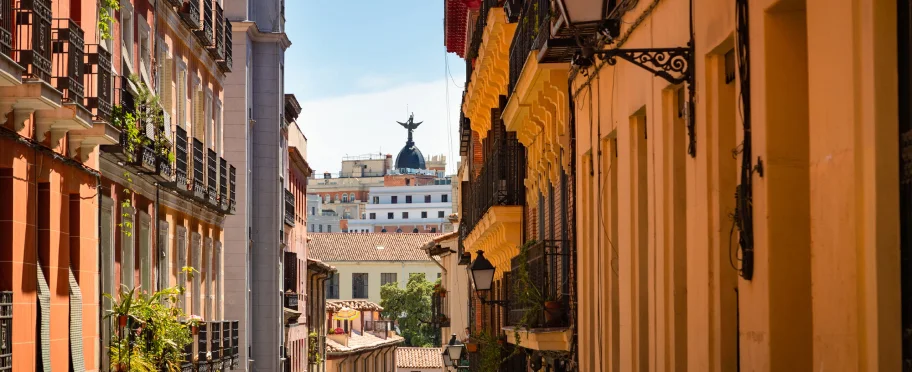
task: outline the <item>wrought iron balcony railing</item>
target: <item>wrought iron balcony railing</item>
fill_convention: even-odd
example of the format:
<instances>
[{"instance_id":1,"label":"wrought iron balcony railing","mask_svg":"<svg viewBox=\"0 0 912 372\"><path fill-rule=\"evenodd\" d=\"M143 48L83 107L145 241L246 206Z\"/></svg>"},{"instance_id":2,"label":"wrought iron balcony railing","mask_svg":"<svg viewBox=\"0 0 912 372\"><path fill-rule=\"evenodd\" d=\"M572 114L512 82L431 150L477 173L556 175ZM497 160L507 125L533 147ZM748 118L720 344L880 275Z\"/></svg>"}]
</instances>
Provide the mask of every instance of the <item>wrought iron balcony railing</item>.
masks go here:
<instances>
[{"instance_id":1,"label":"wrought iron balcony railing","mask_svg":"<svg viewBox=\"0 0 912 372\"><path fill-rule=\"evenodd\" d=\"M221 356L222 360L226 362L223 363L223 368L227 369L227 361L232 357L233 353L232 354L233 348L231 343L232 337L231 338L232 332L232 321L222 321L221 338L221 343L220 345L222 349Z\"/></svg>"},{"instance_id":2,"label":"wrought iron balcony railing","mask_svg":"<svg viewBox=\"0 0 912 372\"><path fill-rule=\"evenodd\" d=\"M225 19L224 42L224 58L218 62L221 68L227 72L231 71L233 61L232 50L232 25L229 20Z\"/></svg>"},{"instance_id":3,"label":"wrought iron balcony railing","mask_svg":"<svg viewBox=\"0 0 912 372\"><path fill-rule=\"evenodd\" d=\"M84 105L83 97L85 92L83 76L84 72L84 54L85 50L84 41L84 31L71 19L54 19L52 32L53 72L51 84L63 94L63 102Z\"/></svg>"},{"instance_id":4,"label":"wrought iron balcony railing","mask_svg":"<svg viewBox=\"0 0 912 372\"><path fill-rule=\"evenodd\" d=\"M525 191L526 155L525 148L512 136L508 136L498 143L494 142L496 149L490 158L486 160L477 178L463 186L461 203L462 211L462 218L460 230L469 234L476 224L492 206L522 205L525 200Z\"/></svg>"},{"instance_id":5,"label":"wrought iron balcony railing","mask_svg":"<svg viewBox=\"0 0 912 372\"><path fill-rule=\"evenodd\" d=\"M192 143L193 187L193 195L200 200L205 200L206 196L204 159L203 143L198 139L194 138Z\"/></svg>"},{"instance_id":6,"label":"wrought iron balcony railing","mask_svg":"<svg viewBox=\"0 0 912 372\"><path fill-rule=\"evenodd\" d=\"M51 84L52 55L51 42L52 14L50 6L50 0L15 0L16 27L13 57L25 70L24 77L29 78L36 78Z\"/></svg>"},{"instance_id":7,"label":"wrought iron balcony railing","mask_svg":"<svg viewBox=\"0 0 912 372\"><path fill-rule=\"evenodd\" d=\"M225 19L222 7L217 1L219 0L212 0L214 3L214 31L215 36L214 43L215 47L211 50L215 53L215 60L224 60L225 50Z\"/></svg>"},{"instance_id":8,"label":"wrought iron balcony railing","mask_svg":"<svg viewBox=\"0 0 912 372\"><path fill-rule=\"evenodd\" d=\"M197 361L201 366L203 361L207 360L206 354L208 353L208 348L209 322L202 322L198 324L197 339Z\"/></svg>"},{"instance_id":9,"label":"wrought iron balcony railing","mask_svg":"<svg viewBox=\"0 0 912 372\"><path fill-rule=\"evenodd\" d=\"M181 7L183 2L182 0L167 0L170 5L176 7Z\"/></svg>"},{"instance_id":10,"label":"wrought iron balcony railing","mask_svg":"<svg viewBox=\"0 0 912 372\"><path fill-rule=\"evenodd\" d=\"M236 209L236 169L233 165L229 165L229 213L235 213Z\"/></svg>"},{"instance_id":11,"label":"wrought iron balcony railing","mask_svg":"<svg viewBox=\"0 0 912 372\"><path fill-rule=\"evenodd\" d=\"M4 291L0 293L0 371L12 371L12 329L13 315L12 311L13 299L13 293L10 291Z\"/></svg>"},{"instance_id":12,"label":"wrought iron balcony railing","mask_svg":"<svg viewBox=\"0 0 912 372\"><path fill-rule=\"evenodd\" d=\"M212 2L215 0L192 0L203 5L197 9L199 9L199 19L201 23L201 28L195 32L201 43L205 48L214 44L213 27L213 15Z\"/></svg>"},{"instance_id":13,"label":"wrought iron balcony railing","mask_svg":"<svg viewBox=\"0 0 912 372\"><path fill-rule=\"evenodd\" d=\"M438 327L450 327L450 322L447 298L447 291L441 287L435 289L432 295L432 319L431 323Z\"/></svg>"},{"instance_id":14,"label":"wrought iron balcony railing","mask_svg":"<svg viewBox=\"0 0 912 372\"><path fill-rule=\"evenodd\" d=\"M112 81L112 60L110 52L101 47L97 44L86 44L85 65L85 84L86 90L85 105L93 114L94 120L106 122L110 123L113 106Z\"/></svg>"},{"instance_id":15,"label":"wrought iron balcony railing","mask_svg":"<svg viewBox=\"0 0 912 372\"><path fill-rule=\"evenodd\" d=\"M207 159L206 164L208 173L207 174L207 194L208 202L213 206L218 206L218 165L218 157L215 151L211 149L208 149L207 154Z\"/></svg>"},{"instance_id":16,"label":"wrought iron balcony railing","mask_svg":"<svg viewBox=\"0 0 912 372\"><path fill-rule=\"evenodd\" d=\"M284 293L284 307L289 309L298 310L299 308L299 294L295 293Z\"/></svg>"},{"instance_id":17,"label":"wrought iron balcony railing","mask_svg":"<svg viewBox=\"0 0 912 372\"><path fill-rule=\"evenodd\" d=\"M200 17L199 0L184 0L184 1L181 7L180 14L181 18L190 29L195 30L201 28L200 21Z\"/></svg>"},{"instance_id":18,"label":"wrought iron balcony railing","mask_svg":"<svg viewBox=\"0 0 912 372\"><path fill-rule=\"evenodd\" d=\"M285 199L284 197L285 204L285 208L284 221L286 225L293 227L295 226L295 196L290 190L285 190Z\"/></svg>"},{"instance_id":19,"label":"wrought iron balcony railing","mask_svg":"<svg viewBox=\"0 0 912 372\"><path fill-rule=\"evenodd\" d=\"M219 177L219 205L221 209L227 211L229 207L228 196L228 166L227 162L224 158L220 158Z\"/></svg>"},{"instance_id":20,"label":"wrought iron balcony railing","mask_svg":"<svg viewBox=\"0 0 912 372\"><path fill-rule=\"evenodd\" d=\"M508 325L521 325L524 317L529 324L522 325L534 327L562 327L568 325L568 315L569 304L568 300L569 288L575 284L569 282L570 267L572 263L569 251L569 242L559 240L545 240L534 244L529 247L525 256L519 255L511 260L511 274L508 281L507 295L509 302L507 321ZM521 296L517 290L518 286L530 286L534 288L535 296ZM556 308L545 306L549 303L558 304ZM524 281L521 277L524 270L527 276Z\"/></svg>"},{"instance_id":21,"label":"wrought iron balcony railing","mask_svg":"<svg viewBox=\"0 0 912 372\"><path fill-rule=\"evenodd\" d=\"M210 352L209 357L211 362L215 362L220 363L221 359L222 347L222 321L211 321L209 326L210 330L210 337L209 348ZM216 371L221 368L215 368Z\"/></svg>"},{"instance_id":22,"label":"wrought iron balcony railing","mask_svg":"<svg viewBox=\"0 0 912 372\"><path fill-rule=\"evenodd\" d=\"M550 29L550 0L527 0L523 4L518 23L510 48L509 61L509 75L508 94L512 94L526 61L531 52L540 48L543 42L547 40Z\"/></svg>"},{"instance_id":23,"label":"wrought iron balcony railing","mask_svg":"<svg viewBox=\"0 0 912 372\"><path fill-rule=\"evenodd\" d=\"M188 159L190 150L188 140L187 131L182 127L177 125L175 132L175 186L180 191L187 191L189 183L189 173L192 171L188 163Z\"/></svg>"},{"instance_id":24,"label":"wrought iron balcony railing","mask_svg":"<svg viewBox=\"0 0 912 372\"><path fill-rule=\"evenodd\" d=\"M156 141L155 145L156 153L156 168L154 176L160 181L167 183L171 182L174 176L174 164L168 155L173 154L172 149L172 136L170 118L166 115L164 115L166 119L156 130Z\"/></svg>"},{"instance_id":25,"label":"wrought iron balcony railing","mask_svg":"<svg viewBox=\"0 0 912 372\"><path fill-rule=\"evenodd\" d=\"M284 252L283 280L284 290L285 292L298 293L298 260L296 252Z\"/></svg>"},{"instance_id":26,"label":"wrought iron balcony railing","mask_svg":"<svg viewBox=\"0 0 912 372\"><path fill-rule=\"evenodd\" d=\"M14 14L13 9L13 0L0 0L0 53L12 57L12 39Z\"/></svg>"},{"instance_id":27,"label":"wrought iron balcony railing","mask_svg":"<svg viewBox=\"0 0 912 372\"><path fill-rule=\"evenodd\" d=\"M181 357L181 371L192 371L193 367L193 342L189 342L191 343L186 344L184 348L180 353ZM185 324L189 332L192 328L190 324Z\"/></svg>"},{"instance_id":28,"label":"wrought iron balcony railing","mask_svg":"<svg viewBox=\"0 0 912 372\"><path fill-rule=\"evenodd\" d=\"M503 6L505 0L483 0L479 10L479 14L474 27L469 50L467 54L467 60L472 60L478 56L479 49L482 43L484 30L487 24L487 19L491 8Z\"/></svg>"}]
</instances>

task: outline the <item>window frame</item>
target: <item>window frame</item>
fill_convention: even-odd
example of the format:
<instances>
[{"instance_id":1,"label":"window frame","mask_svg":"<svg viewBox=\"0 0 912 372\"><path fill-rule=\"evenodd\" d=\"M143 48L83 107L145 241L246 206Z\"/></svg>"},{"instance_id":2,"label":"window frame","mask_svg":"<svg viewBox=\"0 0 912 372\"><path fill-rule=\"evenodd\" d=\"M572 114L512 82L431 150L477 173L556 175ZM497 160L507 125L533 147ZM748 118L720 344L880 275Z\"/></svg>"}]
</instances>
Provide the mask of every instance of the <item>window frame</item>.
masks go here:
<instances>
[{"instance_id":1,"label":"window frame","mask_svg":"<svg viewBox=\"0 0 912 372\"><path fill-rule=\"evenodd\" d=\"M369 299L369 280L370 278L369 273L351 273L352 283L352 299ZM363 279L360 280L362 287L360 291L356 291L359 279L355 279L359 277ZM361 292L363 296L359 297L357 292Z\"/></svg>"}]
</instances>

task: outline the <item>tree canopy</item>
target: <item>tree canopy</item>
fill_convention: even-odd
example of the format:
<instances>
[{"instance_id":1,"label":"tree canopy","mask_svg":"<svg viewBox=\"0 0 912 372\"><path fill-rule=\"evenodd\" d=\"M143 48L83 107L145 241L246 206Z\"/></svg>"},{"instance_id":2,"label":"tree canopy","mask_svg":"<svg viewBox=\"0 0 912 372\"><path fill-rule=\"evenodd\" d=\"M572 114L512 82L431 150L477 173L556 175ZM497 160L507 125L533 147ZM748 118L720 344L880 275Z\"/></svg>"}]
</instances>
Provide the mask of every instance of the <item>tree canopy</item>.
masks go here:
<instances>
[{"instance_id":1,"label":"tree canopy","mask_svg":"<svg viewBox=\"0 0 912 372\"><path fill-rule=\"evenodd\" d=\"M405 289L400 288L397 283L388 283L381 288L381 305L384 309L381 315L386 319L396 320L400 330L401 335L405 340L406 346L419 347L433 347L439 332L429 323L432 317L432 297L434 283L427 281L424 274L411 274Z\"/></svg>"}]
</instances>

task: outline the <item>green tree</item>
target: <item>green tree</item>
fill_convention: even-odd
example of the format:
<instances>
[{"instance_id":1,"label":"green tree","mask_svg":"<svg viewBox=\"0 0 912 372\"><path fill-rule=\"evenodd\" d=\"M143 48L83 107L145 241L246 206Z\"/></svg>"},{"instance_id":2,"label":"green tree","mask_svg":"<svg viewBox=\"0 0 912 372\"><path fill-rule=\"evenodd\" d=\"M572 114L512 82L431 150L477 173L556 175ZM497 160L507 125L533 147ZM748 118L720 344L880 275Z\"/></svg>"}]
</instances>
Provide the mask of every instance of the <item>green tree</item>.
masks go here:
<instances>
[{"instance_id":1,"label":"green tree","mask_svg":"<svg viewBox=\"0 0 912 372\"><path fill-rule=\"evenodd\" d=\"M427 281L424 274L411 274L405 289L399 288L396 282L384 285L381 289L381 305L384 309L381 314L384 318L397 321L401 334L405 339L406 346L419 347L433 347L438 331L431 325L430 321L432 317L432 302L431 298L434 283Z\"/></svg>"}]
</instances>

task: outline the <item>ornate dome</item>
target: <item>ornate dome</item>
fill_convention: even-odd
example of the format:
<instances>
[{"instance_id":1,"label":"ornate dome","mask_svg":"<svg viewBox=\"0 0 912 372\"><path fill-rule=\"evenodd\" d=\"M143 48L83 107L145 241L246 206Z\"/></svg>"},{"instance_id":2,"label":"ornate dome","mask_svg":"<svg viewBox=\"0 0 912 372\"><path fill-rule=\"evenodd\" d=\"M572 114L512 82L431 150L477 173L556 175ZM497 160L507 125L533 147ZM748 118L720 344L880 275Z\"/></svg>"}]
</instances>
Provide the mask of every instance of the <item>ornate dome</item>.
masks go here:
<instances>
[{"instance_id":1,"label":"ornate dome","mask_svg":"<svg viewBox=\"0 0 912 372\"><path fill-rule=\"evenodd\" d=\"M420 150L414 145L414 142L409 141L402 149L397 156L395 164L395 169L401 169L405 168L412 169L426 169L426 165L424 157Z\"/></svg>"},{"instance_id":2,"label":"ornate dome","mask_svg":"<svg viewBox=\"0 0 912 372\"><path fill-rule=\"evenodd\" d=\"M426 165L424 157L420 150L415 145L413 138L413 132L422 122L415 123L413 113L406 123L396 122L408 130L408 138L406 144L397 156L395 164L395 169L426 169Z\"/></svg>"}]
</instances>

